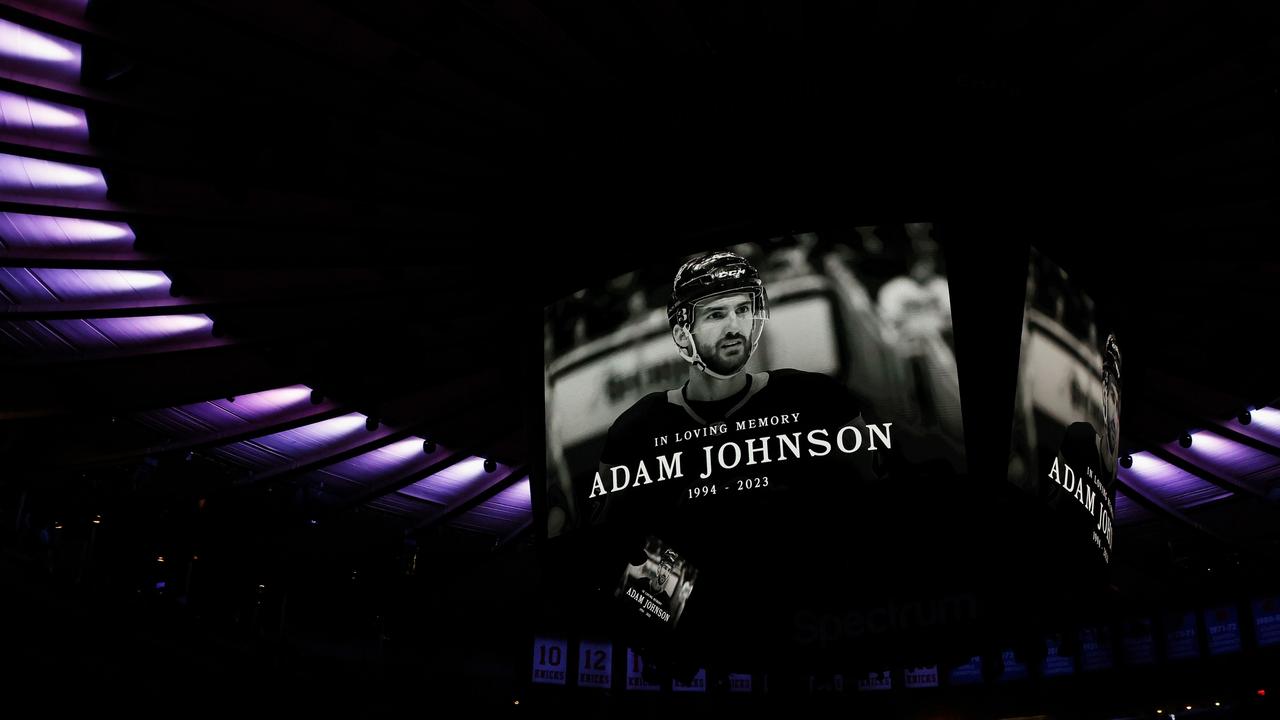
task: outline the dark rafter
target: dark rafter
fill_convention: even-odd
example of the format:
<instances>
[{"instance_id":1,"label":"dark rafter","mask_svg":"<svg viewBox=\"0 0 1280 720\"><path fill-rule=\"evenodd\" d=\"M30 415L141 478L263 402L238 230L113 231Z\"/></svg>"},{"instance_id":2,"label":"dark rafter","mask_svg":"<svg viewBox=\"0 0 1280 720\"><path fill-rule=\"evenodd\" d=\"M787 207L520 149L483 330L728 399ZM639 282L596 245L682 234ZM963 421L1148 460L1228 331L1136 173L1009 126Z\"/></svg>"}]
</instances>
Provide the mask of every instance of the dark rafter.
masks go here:
<instances>
[{"instance_id":1,"label":"dark rafter","mask_svg":"<svg viewBox=\"0 0 1280 720\"><path fill-rule=\"evenodd\" d=\"M476 215L428 208L416 208L411 219L384 218L355 215L350 202L336 202L324 213L312 208L266 205L212 209L206 206L191 208L127 205L108 200L74 199L55 197L24 197L17 199L0 197L0 212L9 212L123 222L140 222L151 223L176 221L219 227L251 227L261 230L340 232L357 239L373 234L378 235L402 234L407 231L419 232L423 225L431 225L433 237L460 241L476 237ZM438 259L450 257L475 258L474 248L450 248L448 242L430 245L430 256Z\"/></svg>"},{"instance_id":2,"label":"dark rafter","mask_svg":"<svg viewBox=\"0 0 1280 720\"><path fill-rule=\"evenodd\" d=\"M209 337L204 339L174 344L145 344L134 347L123 347L83 352L65 357L52 357L38 353L31 356L9 360L0 360L0 370L6 370L39 368L43 370L46 366L114 362L144 357L151 358L163 356L169 358L171 362L180 362L186 354L206 352L233 346L243 346L251 344L247 341ZM0 316L0 323L5 319Z\"/></svg>"},{"instance_id":3,"label":"dark rafter","mask_svg":"<svg viewBox=\"0 0 1280 720\"><path fill-rule=\"evenodd\" d=\"M1269 503L1273 503L1265 493L1236 479L1219 474L1200 463L1195 463L1179 456L1158 445L1150 445L1142 448L1162 460L1203 480L1230 492L1240 494Z\"/></svg>"},{"instance_id":4,"label":"dark rafter","mask_svg":"<svg viewBox=\"0 0 1280 720\"><path fill-rule=\"evenodd\" d=\"M61 140L49 140L25 134L16 134L0 129L0 153L4 153L60 163L103 168L118 162L110 155L76 142L69 142Z\"/></svg>"},{"instance_id":5,"label":"dark rafter","mask_svg":"<svg viewBox=\"0 0 1280 720\"><path fill-rule=\"evenodd\" d=\"M1235 442L1280 458L1280 448L1234 429L1228 423L1207 419L1202 422L1209 429Z\"/></svg>"},{"instance_id":6,"label":"dark rafter","mask_svg":"<svg viewBox=\"0 0 1280 720\"><path fill-rule=\"evenodd\" d=\"M532 527L533 517L531 512L529 517L514 529L498 540L497 547L499 548L503 547L520 536Z\"/></svg>"},{"instance_id":7,"label":"dark rafter","mask_svg":"<svg viewBox=\"0 0 1280 720\"><path fill-rule=\"evenodd\" d=\"M108 172L129 172L149 175L157 181L180 179L192 186L207 185L208 168L200 167L196 161L181 155L150 155L146 157L135 157L88 147L78 143L34 138L25 134L14 134L0 130L0 153L4 153L58 163L96 168ZM447 181L465 182L466 177L458 167L467 163L467 158L459 158L450 169L453 173L445 173L443 166L439 165L434 170ZM402 184L408 185L420 173L417 168L404 167L398 171ZM262 184L247 177L243 187L254 187ZM216 188L209 186L210 196L216 195ZM419 150L429 152L432 148L423 148Z\"/></svg>"},{"instance_id":8,"label":"dark rafter","mask_svg":"<svg viewBox=\"0 0 1280 720\"><path fill-rule=\"evenodd\" d=\"M219 301L180 297L159 297L151 299L140 300L130 299L19 304L0 306L0 321L39 321L73 319L140 317L187 314L201 314L216 310L221 306Z\"/></svg>"},{"instance_id":9,"label":"dark rafter","mask_svg":"<svg viewBox=\"0 0 1280 720\"><path fill-rule=\"evenodd\" d=\"M363 432L354 439L330 445L313 454L261 472L252 472L239 482L237 486L242 488L282 482L318 469L332 465L404 439L414 434L416 428L410 427L394 430L383 425L371 432Z\"/></svg>"},{"instance_id":10,"label":"dark rafter","mask_svg":"<svg viewBox=\"0 0 1280 720\"><path fill-rule=\"evenodd\" d=\"M438 262L458 252L436 252L434 244L413 253L401 251L393 254L388 250L361 244L360 236L353 234L342 236L328 234L318 237L308 232L308 242L312 244L306 257L297 257L293 248L284 241L277 247L265 242L240 241L229 233L226 240L211 239L207 243L149 243L150 235L138 239L138 250L103 251L79 247L55 247L0 249L0 268L129 269L162 269L159 256L163 254L163 268L204 270L249 268L264 269L286 268L290 269L339 268L360 267L374 261L386 263L391 260L421 262L429 258ZM186 238L190 229L168 228L176 236Z\"/></svg>"},{"instance_id":11,"label":"dark rafter","mask_svg":"<svg viewBox=\"0 0 1280 720\"><path fill-rule=\"evenodd\" d=\"M56 368L41 368L41 386L62 388L56 397L38 391L25 398L14 397L21 388L10 393L0 411L0 421L50 419L68 416L105 416L160 409L203 401L211 397L241 395L297 384L295 376L270 364L245 362L245 353L253 351L242 346L223 346L220 350L184 358L183 367L188 374L166 374L163 370L172 367L172 362L162 354L137 358L131 364L132 376L149 378L148 382L138 384L125 396L113 399L108 411L101 406L102 398L90 392L100 381L101 374L95 364L63 364Z\"/></svg>"},{"instance_id":12,"label":"dark rafter","mask_svg":"<svg viewBox=\"0 0 1280 720\"><path fill-rule=\"evenodd\" d=\"M348 510L371 502L381 497L398 491L447 468L473 455L472 451L468 449L456 450L441 458L427 465L396 477L373 485L366 491L359 493L348 499L343 501L336 506L337 511Z\"/></svg>"},{"instance_id":13,"label":"dark rafter","mask_svg":"<svg viewBox=\"0 0 1280 720\"><path fill-rule=\"evenodd\" d=\"M487 414L485 407L502 394L490 383L480 384L481 391L462 391L464 383L432 395L439 407L450 408L445 412L423 421L423 427L448 431L470 424L470 417L479 414ZM462 446L457 448L452 442L442 441L443 446L456 447L454 451L439 461L375 485L368 490L340 503L337 510L345 510L360 506L413 484L445 468L472 456L489 457L493 449L504 441L487 443L483 448ZM438 438L441 433L423 432L424 437ZM444 395L449 389L457 393L457 397L449 398Z\"/></svg>"},{"instance_id":14,"label":"dark rafter","mask_svg":"<svg viewBox=\"0 0 1280 720\"><path fill-rule=\"evenodd\" d=\"M205 169L194 165L190 159L180 154L163 154L155 153L144 156L133 156L89 146L81 143L35 137L26 133L19 134L0 130L0 152L59 163L98 168L108 172L119 171L149 172L166 178L177 177L193 183L207 178Z\"/></svg>"},{"instance_id":15,"label":"dark rafter","mask_svg":"<svg viewBox=\"0 0 1280 720\"><path fill-rule=\"evenodd\" d=\"M45 268L68 269L116 269L155 270L160 269L160 261L154 257L131 250L115 251L95 251L88 249L51 247L47 248L17 249L0 250L0 268Z\"/></svg>"},{"instance_id":16,"label":"dark rafter","mask_svg":"<svg viewBox=\"0 0 1280 720\"><path fill-rule=\"evenodd\" d=\"M348 306L357 302L391 300L397 297L412 298L420 289L404 285L375 284L371 279L365 287L346 285L340 293L328 288L303 292L280 286L269 287L254 294L240 294L233 297L204 298L190 297L166 297L138 300L132 299L21 304L0 307L0 321L140 317L182 314L199 314L246 309L255 311L270 307L295 306L322 308L327 305ZM333 310L326 310L332 316Z\"/></svg>"},{"instance_id":17,"label":"dark rafter","mask_svg":"<svg viewBox=\"0 0 1280 720\"><path fill-rule=\"evenodd\" d=\"M1225 422L1215 419L1206 413L1190 414L1184 409L1173 408L1164 398L1158 398L1152 404L1163 414L1185 428L1205 428L1239 443L1274 456L1280 456L1280 449L1274 446L1242 433ZM1189 387L1188 392L1194 392L1196 396L1210 394L1206 389L1180 381ZM1245 401L1236 401L1236 405L1243 405Z\"/></svg>"},{"instance_id":18,"label":"dark rafter","mask_svg":"<svg viewBox=\"0 0 1280 720\"><path fill-rule=\"evenodd\" d=\"M1223 546L1230 547L1236 544L1216 532L1193 520L1181 511L1173 507L1154 495L1139 487L1132 485L1117 477L1117 488L1124 493L1134 501L1155 513L1197 532Z\"/></svg>"},{"instance_id":19,"label":"dark rafter","mask_svg":"<svg viewBox=\"0 0 1280 720\"><path fill-rule=\"evenodd\" d=\"M92 453L66 456L58 459L54 464L79 467L117 464L160 453L199 449L228 444L265 436L319 422L352 412L352 408L326 401L316 405L307 404L290 412L279 413L250 422L239 424L231 428L167 440L154 445L111 452Z\"/></svg>"},{"instance_id":20,"label":"dark rafter","mask_svg":"<svg viewBox=\"0 0 1280 720\"><path fill-rule=\"evenodd\" d=\"M520 465L511 469L507 474L498 476L489 484L473 490L443 512L424 519L416 524L413 529L417 533L424 533L434 528L445 524L473 509L524 477L528 470Z\"/></svg>"},{"instance_id":21,"label":"dark rafter","mask_svg":"<svg viewBox=\"0 0 1280 720\"><path fill-rule=\"evenodd\" d=\"M42 198L24 197L20 199L12 199L0 197L0 212L11 212L38 215L50 215L75 218L127 222L150 217L179 217L180 213L176 211L148 208L130 207L108 200L73 199L52 197Z\"/></svg>"},{"instance_id":22,"label":"dark rafter","mask_svg":"<svg viewBox=\"0 0 1280 720\"><path fill-rule=\"evenodd\" d=\"M90 109L103 108L147 115L177 117L177 113L164 106L139 103L113 92L102 91L76 84L70 84L38 76L4 70L0 70L0 88L18 94L57 103Z\"/></svg>"},{"instance_id":23,"label":"dark rafter","mask_svg":"<svg viewBox=\"0 0 1280 720\"><path fill-rule=\"evenodd\" d=\"M0 7L0 16L11 21L39 31L59 36L83 44L90 41L110 41L112 36L82 16L69 15L36 2L21 0L7 0Z\"/></svg>"}]
</instances>

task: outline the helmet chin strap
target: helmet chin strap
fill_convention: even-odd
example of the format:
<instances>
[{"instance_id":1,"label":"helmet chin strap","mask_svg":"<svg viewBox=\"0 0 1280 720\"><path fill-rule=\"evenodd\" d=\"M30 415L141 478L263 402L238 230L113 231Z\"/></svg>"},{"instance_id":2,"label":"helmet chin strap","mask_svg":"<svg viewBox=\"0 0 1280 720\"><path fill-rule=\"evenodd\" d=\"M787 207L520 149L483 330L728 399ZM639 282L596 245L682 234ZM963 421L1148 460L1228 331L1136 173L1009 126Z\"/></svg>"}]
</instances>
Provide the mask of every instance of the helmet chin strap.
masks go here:
<instances>
[{"instance_id":1,"label":"helmet chin strap","mask_svg":"<svg viewBox=\"0 0 1280 720\"><path fill-rule=\"evenodd\" d=\"M745 369L745 362L742 368L730 375L725 375L712 370L699 358L692 363L700 371L706 375L722 380L729 380L742 373Z\"/></svg>"},{"instance_id":2,"label":"helmet chin strap","mask_svg":"<svg viewBox=\"0 0 1280 720\"><path fill-rule=\"evenodd\" d=\"M691 330L685 327L685 333L689 341L689 348L688 355L678 344L677 346L680 357L706 375L721 380L730 380L744 372L758 345L761 333L751 333L755 336L751 343L751 349L740 369L731 374L726 375L710 369L702 359L697 349L696 341Z\"/></svg>"}]
</instances>

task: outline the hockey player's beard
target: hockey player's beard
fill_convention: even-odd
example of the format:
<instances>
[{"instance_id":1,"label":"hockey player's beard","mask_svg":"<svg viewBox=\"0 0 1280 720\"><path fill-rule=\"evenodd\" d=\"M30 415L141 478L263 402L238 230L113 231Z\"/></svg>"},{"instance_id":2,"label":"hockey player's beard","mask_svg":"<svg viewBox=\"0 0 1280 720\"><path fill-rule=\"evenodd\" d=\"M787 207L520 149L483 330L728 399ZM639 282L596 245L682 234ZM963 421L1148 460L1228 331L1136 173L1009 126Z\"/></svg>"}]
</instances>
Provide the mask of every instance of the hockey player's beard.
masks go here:
<instances>
[{"instance_id":1,"label":"hockey player's beard","mask_svg":"<svg viewBox=\"0 0 1280 720\"><path fill-rule=\"evenodd\" d=\"M729 376L734 375L743 370L750 357L749 346L749 340L741 335L731 334L720 340L715 347L703 349L699 347L699 353L706 367L712 371L721 375ZM726 344L734 344L735 350L726 355L723 351Z\"/></svg>"}]
</instances>

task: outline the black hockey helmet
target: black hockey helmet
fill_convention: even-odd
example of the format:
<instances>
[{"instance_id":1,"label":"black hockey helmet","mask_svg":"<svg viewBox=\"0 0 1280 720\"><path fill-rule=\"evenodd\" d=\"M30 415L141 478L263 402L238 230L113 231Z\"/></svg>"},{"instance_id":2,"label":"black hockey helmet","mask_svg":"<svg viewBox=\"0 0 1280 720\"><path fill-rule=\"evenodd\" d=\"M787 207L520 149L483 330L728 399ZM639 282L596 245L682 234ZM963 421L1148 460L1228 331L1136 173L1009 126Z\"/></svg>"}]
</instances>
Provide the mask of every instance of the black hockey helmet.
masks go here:
<instances>
[{"instance_id":1,"label":"black hockey helmet","mask_svg":"<svg viewBox=\"0 0 1280 720\"><path fill-rule=\"evenodd\" d=\"M674 329L678 325L688 326L693 322L692 308L697 301L713 296L733 292L749 292L758 298L760 303L759 311L768 318L768 300L764 285L756 268L740 255L725 251L717 251L700 256L686 262L676 273L667 312L670 326Z\"/></svg>"}]
</instances>

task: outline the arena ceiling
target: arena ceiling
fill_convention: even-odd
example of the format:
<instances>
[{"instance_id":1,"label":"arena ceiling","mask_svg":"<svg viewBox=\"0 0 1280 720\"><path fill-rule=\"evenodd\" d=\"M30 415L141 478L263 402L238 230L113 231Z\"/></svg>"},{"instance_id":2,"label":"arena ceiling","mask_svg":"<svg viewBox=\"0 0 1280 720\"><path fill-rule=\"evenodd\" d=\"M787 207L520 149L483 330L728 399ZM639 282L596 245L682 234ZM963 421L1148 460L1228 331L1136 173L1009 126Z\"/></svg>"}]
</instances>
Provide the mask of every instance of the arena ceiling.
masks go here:
<instances>
[{"instance_id":1,"label":"arena ceiling","mask_svg":"<svg viewBox=\"0 0 1280 720\"><path fill-rule=\"evenodd\" d=\"M1280 388L1269 348L1280 286L1277 245L1275 8L1233 3L1015 3L988 10L942 4L676 3L615 4L530 0L355 3L342 1L62 1L0 5L0 372L4 372L0 451L21 481L90 515L144 498L153 507L262 509L266 522L300 528L333 519L360 532L389 531L492 548L531 534L530 481L538 311L544 301L724 232L765 234L920 217L948 222L955 266L972 269L972 289L990 266L1018 269L1027 240L1073 270L1121 335L1126 360L1123 433L1135 461L1121 473L1120 521L1145 541L1130 556L1154 589L1254 557L1263 569L1274 559L1280 462ZM997 363L964 372L996 383L966 385L965 403L1012 394ZM186 487L147 481L199 465Z\"/></svg>"}]
</instances>

